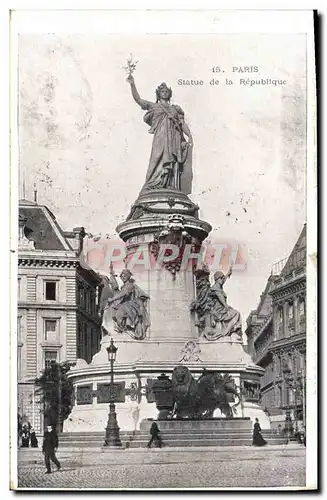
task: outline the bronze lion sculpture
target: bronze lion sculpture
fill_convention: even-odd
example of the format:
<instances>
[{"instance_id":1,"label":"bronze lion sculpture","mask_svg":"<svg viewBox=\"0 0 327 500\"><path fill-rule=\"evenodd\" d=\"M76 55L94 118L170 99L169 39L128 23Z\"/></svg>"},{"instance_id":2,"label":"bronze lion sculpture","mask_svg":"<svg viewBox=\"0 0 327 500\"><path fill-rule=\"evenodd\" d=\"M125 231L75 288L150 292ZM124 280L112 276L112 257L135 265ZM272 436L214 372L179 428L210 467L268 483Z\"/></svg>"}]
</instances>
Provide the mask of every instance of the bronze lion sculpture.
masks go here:
<instances>
[{"instance_id":1,"label":"bronze lion sculpture","mask_svg":"<svg viewBox=\"0 0 327 500\"><path fill-rule=\"evenodd\" d=\"M172 393L170 418L178 418L201 419L212 418L215 410L218 408L225 417L230 418L234 417L235 408L240 402L240 396L234 384L232 377L228 374L222 374L214 372L210 372L204 369L202 374L197 381L193 377L189 369L185 366L180 365L173 369L171 381L172 383L171 389ZM231 407L230 403L234 403Z\"/></svg>"}]
</instances>

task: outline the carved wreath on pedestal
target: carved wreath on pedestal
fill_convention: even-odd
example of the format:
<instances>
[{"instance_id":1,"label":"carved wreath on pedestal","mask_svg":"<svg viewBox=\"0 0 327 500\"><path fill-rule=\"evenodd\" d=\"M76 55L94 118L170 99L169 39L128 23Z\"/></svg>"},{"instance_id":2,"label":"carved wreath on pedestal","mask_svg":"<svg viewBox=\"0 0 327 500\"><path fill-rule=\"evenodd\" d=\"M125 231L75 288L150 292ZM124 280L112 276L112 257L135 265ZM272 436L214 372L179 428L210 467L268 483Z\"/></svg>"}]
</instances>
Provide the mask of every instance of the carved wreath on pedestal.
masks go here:
<instances>
[{"instance_id":1,"label":"carved wreath on pedestal","mask_svg":"<svg viewBox=\"0 0 327 500\"><path fill-rule=\"evenodd\" d=\"M189 362L196 362L201 361L199 355L201 352L201 350L199 346L196 342L192 341L191 341L186 342L186 343L182 349L182 357L180 361Z\"/></svg>"},{"instance_id":2,"label":"carved wreath on pedestal","mask_svg":"<svg viewBox=\"0 0 327 500\"><path fill-rule=\"evenodd\" d=\"M163 262L163 266L175 276L180 270L184 254L186 244L192 244L192 238L185 229L185 218L181 215L176 214L170 216L168 220L167 227L160 232L155 234L154 239L150 246L150 253L157 259L159 254L161 245L171 245L178 249L178 255L174 259L167 262ZM165 257L171 256L174 251L172 248L167 248L165 252ZM192 253L199 250L198 246L194 245L192 249Z\"/></svg>"}]
</instances>

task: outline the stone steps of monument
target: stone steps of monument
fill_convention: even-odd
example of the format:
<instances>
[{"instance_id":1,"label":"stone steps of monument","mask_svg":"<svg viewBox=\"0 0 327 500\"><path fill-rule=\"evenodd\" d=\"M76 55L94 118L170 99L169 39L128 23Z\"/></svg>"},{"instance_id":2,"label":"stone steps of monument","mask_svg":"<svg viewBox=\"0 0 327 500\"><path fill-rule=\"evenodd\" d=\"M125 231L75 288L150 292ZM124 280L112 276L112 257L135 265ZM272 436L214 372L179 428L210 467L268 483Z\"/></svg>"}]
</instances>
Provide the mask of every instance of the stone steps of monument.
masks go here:
<instances>
[{"instance_id":1,"label":"stone steps of monument","mask_svg":"<svg viewBox=\"0 0 327 500\"><path fill-rule=\"evenodd\" d=\"M166 420L158 421L158 425L161 431L172 430L176 428L176 426L179 430L186 429L199 430L204 428L209 429L225 429L231 431L234 429L241 429L248 430L253 428L252 424L250 419L242 418L234 418L230 419L222 418L213 418L215 419L195 420L188 419L182 420ZM147 431L150 429L152 422L151 420L143 420L140 424L140 431Z\"/></svg>"},{"instance_id":2,"label":"stone steps of monument","mask_svg":"<svg viewBox=\"0 0 327 500\"><path fill-rule=\"evenodd\" d=\"M229 433L225 432L214 432L210 433L206 431L195 433L181 433L180 431L175 433L167 432L161 432L162 438L166 446L231 446L252 445L252 432L241 430L238 432ZM145 446L149 440L149 434L139 433L132 438L130 440L129 446L132 448ZM267 432L262 433L267 442L271 444L283 444L286 439Z\"/></svg>"},{"instance_id":3,"label":"stone steps of monument","mask_svg":"<svg viewBox=\"0 0 327 500\"><path fill-rule=\"evenodd\" d=\"M220 430L214 429L205 429L201 430L196 430L192 431L192 436L199 435L199 436L207 434L210 435L229 435L233 434L242 435L244 434L247 435L252 432L247 429L224 429ZM64 433L60 434L60 439L63 440L94 438L102 437L104 435L105 429L101 432L91 433ZM120 435L124 437L129 438L135 436L149 436L149 431L120 431ZM173 436L184 435L187 433L180 429L170 429L168 430L162 430L161 433L165 435L171 435Z\"/></svg>"},{"instance_id":4,"label":"stone steps of monument","mask_svg":"<svg viewBox=\"0 0 327 500\"><path fill-rule=\"evenodd\" d=\"M205 428L207 429L192 430L192 434L216 434L220 435L225 434L229 435L231 434L242 434L252 432L252 430L246 429L209 429ZM103 436L105 429L103 431L87 432L65 432L60 434L60 440L70 439L89 438L99 438ZM120 431L120 435L127 438L128 437L136 436L149 435L148 431L136 430L138 431ZM161 430L161 432L167 435L185 434L185 431L178 429ZM262 435L273 436L278 437L278 435L270 430L262 430Z\"/></svg>"},{"instance_id":5,"label":"stone steps of monument","mask_svg":"<svg viewBox=\"0 0 327 500\"><path fill-rule=\"evenodd\" d=\"M252 432L241 430L235 433L217 432L209 433L205 431L189 434L181 431L175 432L165 432L161 433L164 442L167 447L202 446L244 446L252 444ZM96 448L102 447L105 435L105 433L98 432L96 433L68 433L60 434L60 447L64 448L69 447ZM136 433L123 431L119 434L124 447L133 448L140 448L146 446L150 438L149 433L137 431ZM263 436L269 444L284 444L285 438L269 432L270 431L263 431Z\"/></svg>"},{"instance_id":6,"label":"stone steps of monument","mask_svg":"<svg viewBox=\"0 0 327 500\"><path fill-rule=\"evenodd\" d=\"M174 439L170 440L164 439L164 443L165 447L206 447L237 446L252 446L252 438L242 438L234 439L230 437L226 439L206 439L196 440L190 439L178 440ZM83 443L70 442L60 443L60 449L74 448L93 449L101 449L104 443L104 437L100 440L94 441L87 441ZM121 439L123 448L145 448L149 440L141 440L129 441ZM269 445L285 445L285 438L280 438L276 439L268 438L267 441Z\"/></svg>"},{"instance_id":7,"label":"stone steps of monument","mask_svg":"<svg viewBox=\"0 0 327 500\"><path fill-rule=\"evenodd\" d=\"M197 435L187 435L183 434L173 435L162 434L162 438L166 441L182 440L187 439L194 441L209 440L215 439L216 440L221 440L230 439L232 435L232 437L236 439L252 439L252 435L247 434L237 435L223 434L225 435L213 435L209 434ZM85 439L68 439L60 440L60 445L63 446L66 444L70 445L71 443L85 445L89 445L103 441L104 437L104 433L103 436L97 438ZM151 435L147 434L145 435L139 435L132 437L120 436L122 442L129 442L148 441Z\"/></svg>"},{"instance_id":8,"label":"stone steps of monument","mask_svg":"<svg viewBox=\"0 0 327 500\"><path fill-rule=\"evenodd\" d=\"M232 434L239 434L252 432L252 430L248 428L247 429L241 428L223 428L219 429L215 428L210 428L206 427L205 429L192 429L192 434L214 433L223 434L221 433ZM94 438L103 436L105 429L101 431L83 432L65 432L60 435L60 439L83 438L92 437ZM149 435L149 430L140 430L134 431L124 431L120 430L120 435L128 437L136 435ZM179 434L183 434L187 431L179 428L177 429L161 429L161 432L165 434L170 434L174 435ZM261 432L268 434L272 432L269 430L264 430Z\"/></svg>"},{"instance_id":9,"label":"stone steps of monument","mask_svg":"<svg viewBox=\"0 0 327 500\"><path fill-rule=\"evenodd\" d=\"M218 438L210 438L195 440L190 437L183 439L170 439L164 438L163 441L165 447L191 447L189 446L197 447L220 446L248 446L252 445L252 438L228 438L224 439ZM130 443L126 443L126 447L133 448L145 448L150 440L143 440L131 441Z\"/></svg>"},{"instance_id":10,"label":"stone steps of monument","mask_svg":"<svg viewBox=\"0 0 327 500\"><path fill-rule=\"evenodd\" d=\"M242 431L229 433L230 432L213 432L207 431L187 433L179 431L175 432L161 432L161 435L166 439L182 439L189 436L193 439L229 438L230 436L234 436L237 438L247 438L253 434L248 431L244 431L240 430ZM65 436L61 435L60 439L60 443L81 442L81 443L89 441L98 441L104 438L105 431L99 435L93 435ZM121 432L120 435L121 440L128 441L132 441L142 439L144 440L149 439L150 435L148 432L138 432L134 434L128 434Z\"/></svg>"}]
</instances>

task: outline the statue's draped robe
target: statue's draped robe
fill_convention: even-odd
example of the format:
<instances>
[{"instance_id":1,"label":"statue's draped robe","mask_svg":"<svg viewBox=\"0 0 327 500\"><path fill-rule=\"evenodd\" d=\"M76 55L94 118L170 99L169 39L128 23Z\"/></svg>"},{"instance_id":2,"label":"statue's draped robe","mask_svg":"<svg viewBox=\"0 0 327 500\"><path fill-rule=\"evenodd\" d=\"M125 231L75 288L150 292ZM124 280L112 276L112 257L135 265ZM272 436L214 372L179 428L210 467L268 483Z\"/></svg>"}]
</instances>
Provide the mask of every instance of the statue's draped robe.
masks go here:
<instances>
[{"instance_id":1,"label":"statue's draped robe","mask_svg":"<svg viewBox=\"0 0 327 500\"><path fill-rule=\"evenodd\" d=\"M222 331L221 333L213 331L207 333L207 338L211 340L215 340L222 336L229 336L233 334L241 336L242 326L240 313L226 304L227 297L223 290L223 287L219 283L215 283L210 290L209 299L211 303L211 308L210 312L211 318L216 323L222 323Z\"/></svg>"},{"instance_id":2,"label":"statue's draped robe","mask_svg":"<svg viewBox=\"0 0 327 500\"><path fill-rule=\"evenodd\" d=\"M113 326L111 306L107 301L112 298L113 298L115 294L119 289L115 279L110 278L105 278L103 281L103 287L100 298L100 302L99 309L102 316L102 329L106 331L109 335L113 333Z\"/></svg>"},{"instance_id":3,"label":"statue's draped robe","mask_svg":"<svg viewBox=\"0 0 327 500\"><path fill-rule=\"evenodd\" d=\"M143 119L150 127L149 133L154 134L149 164L145 182L142 191L164 188L168 188L179 189L186 194L190 194L192 185L192 147L182 148L182 142L186 142L182 131L182 127L184 119L184 112L179 106L175 105L164 106L162 103L153 103L142 99L141 104L142 109L148 110ZM173 176L172 170L177 167L180 168L180 186L176 186ZM170 173L167 180L166 172Z\"/></svg>"},{"instance_id":4,"label":"statue's draped robe","mask_svg":"<svg viewBox=\"0 0 327 500\"><path fill-rule=\"evenodd\" d=\"M196 292L197 294L195 303L196 305L195 309L198 315L199 321L204 321L204 318L207 313L210 312L210 303L209 299L210 291L211 287L209 279L206 277L202 277L197 279L196 286Z\"/></svg>"},{"instance_id":5,"label":"statue's draped robe","mask_svg":"<svg viewBox=\"0 0 327 500\"><path fill-rule=\"evenodd\" d=\"M147 330L150 324L149 316L146 307L146 302L150 297L132 281L127 281L122 287L119 293L123 295L112 303L112 315L116 330L120 332L127 331L132 338L139 340L144 339Z\"/></svg>"}]
</instances>

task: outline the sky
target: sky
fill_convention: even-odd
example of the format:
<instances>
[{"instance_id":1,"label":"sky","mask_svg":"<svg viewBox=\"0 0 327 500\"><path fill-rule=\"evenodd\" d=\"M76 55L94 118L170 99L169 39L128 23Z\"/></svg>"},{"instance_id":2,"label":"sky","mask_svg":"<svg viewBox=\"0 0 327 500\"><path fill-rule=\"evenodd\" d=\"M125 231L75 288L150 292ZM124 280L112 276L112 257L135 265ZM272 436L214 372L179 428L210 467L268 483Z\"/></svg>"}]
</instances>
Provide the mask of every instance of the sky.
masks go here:
<instances>
[{"instance_id":1,"label":"sky","mask_svg":"<svg viewBox=\"0 0 327 500\"><path fill-rule=\"evenodd\" d=\"M182 107L194 141L194 179L191 199L200 206L200 218L212 224L211 241L239 242L245 249L247 269L234 274L225 287L229 303L241 313L243 321L257 305L274 262L284 259L291 251L306 220L305 180L306 160L306 79L305 36L297 34L151 35L84 35L27 34L19 36L18 80L18 98L20 197L33 200L34 183L37 190L38 202L48 206L65 231L83 225L88 233L115 236L116 225L125 219L143 184L148 164L152 139L143 120L144 113L132 99L124 68L129 53L138 61L135 76L136 85L142 98L155 101L155 88L164 80L173 90L172 102ZM261 84L252 86L241 84L240 79L257 80L277 79L285 81L284 85ZM179 85L178 79L203 80L203 86ZM246 66L259 68L253 73L232 71ZM209 85L213 78L220 81L218 85ZM225 78L233 81L234 85L225 85Z\"/></svg>"}]
</instances>

